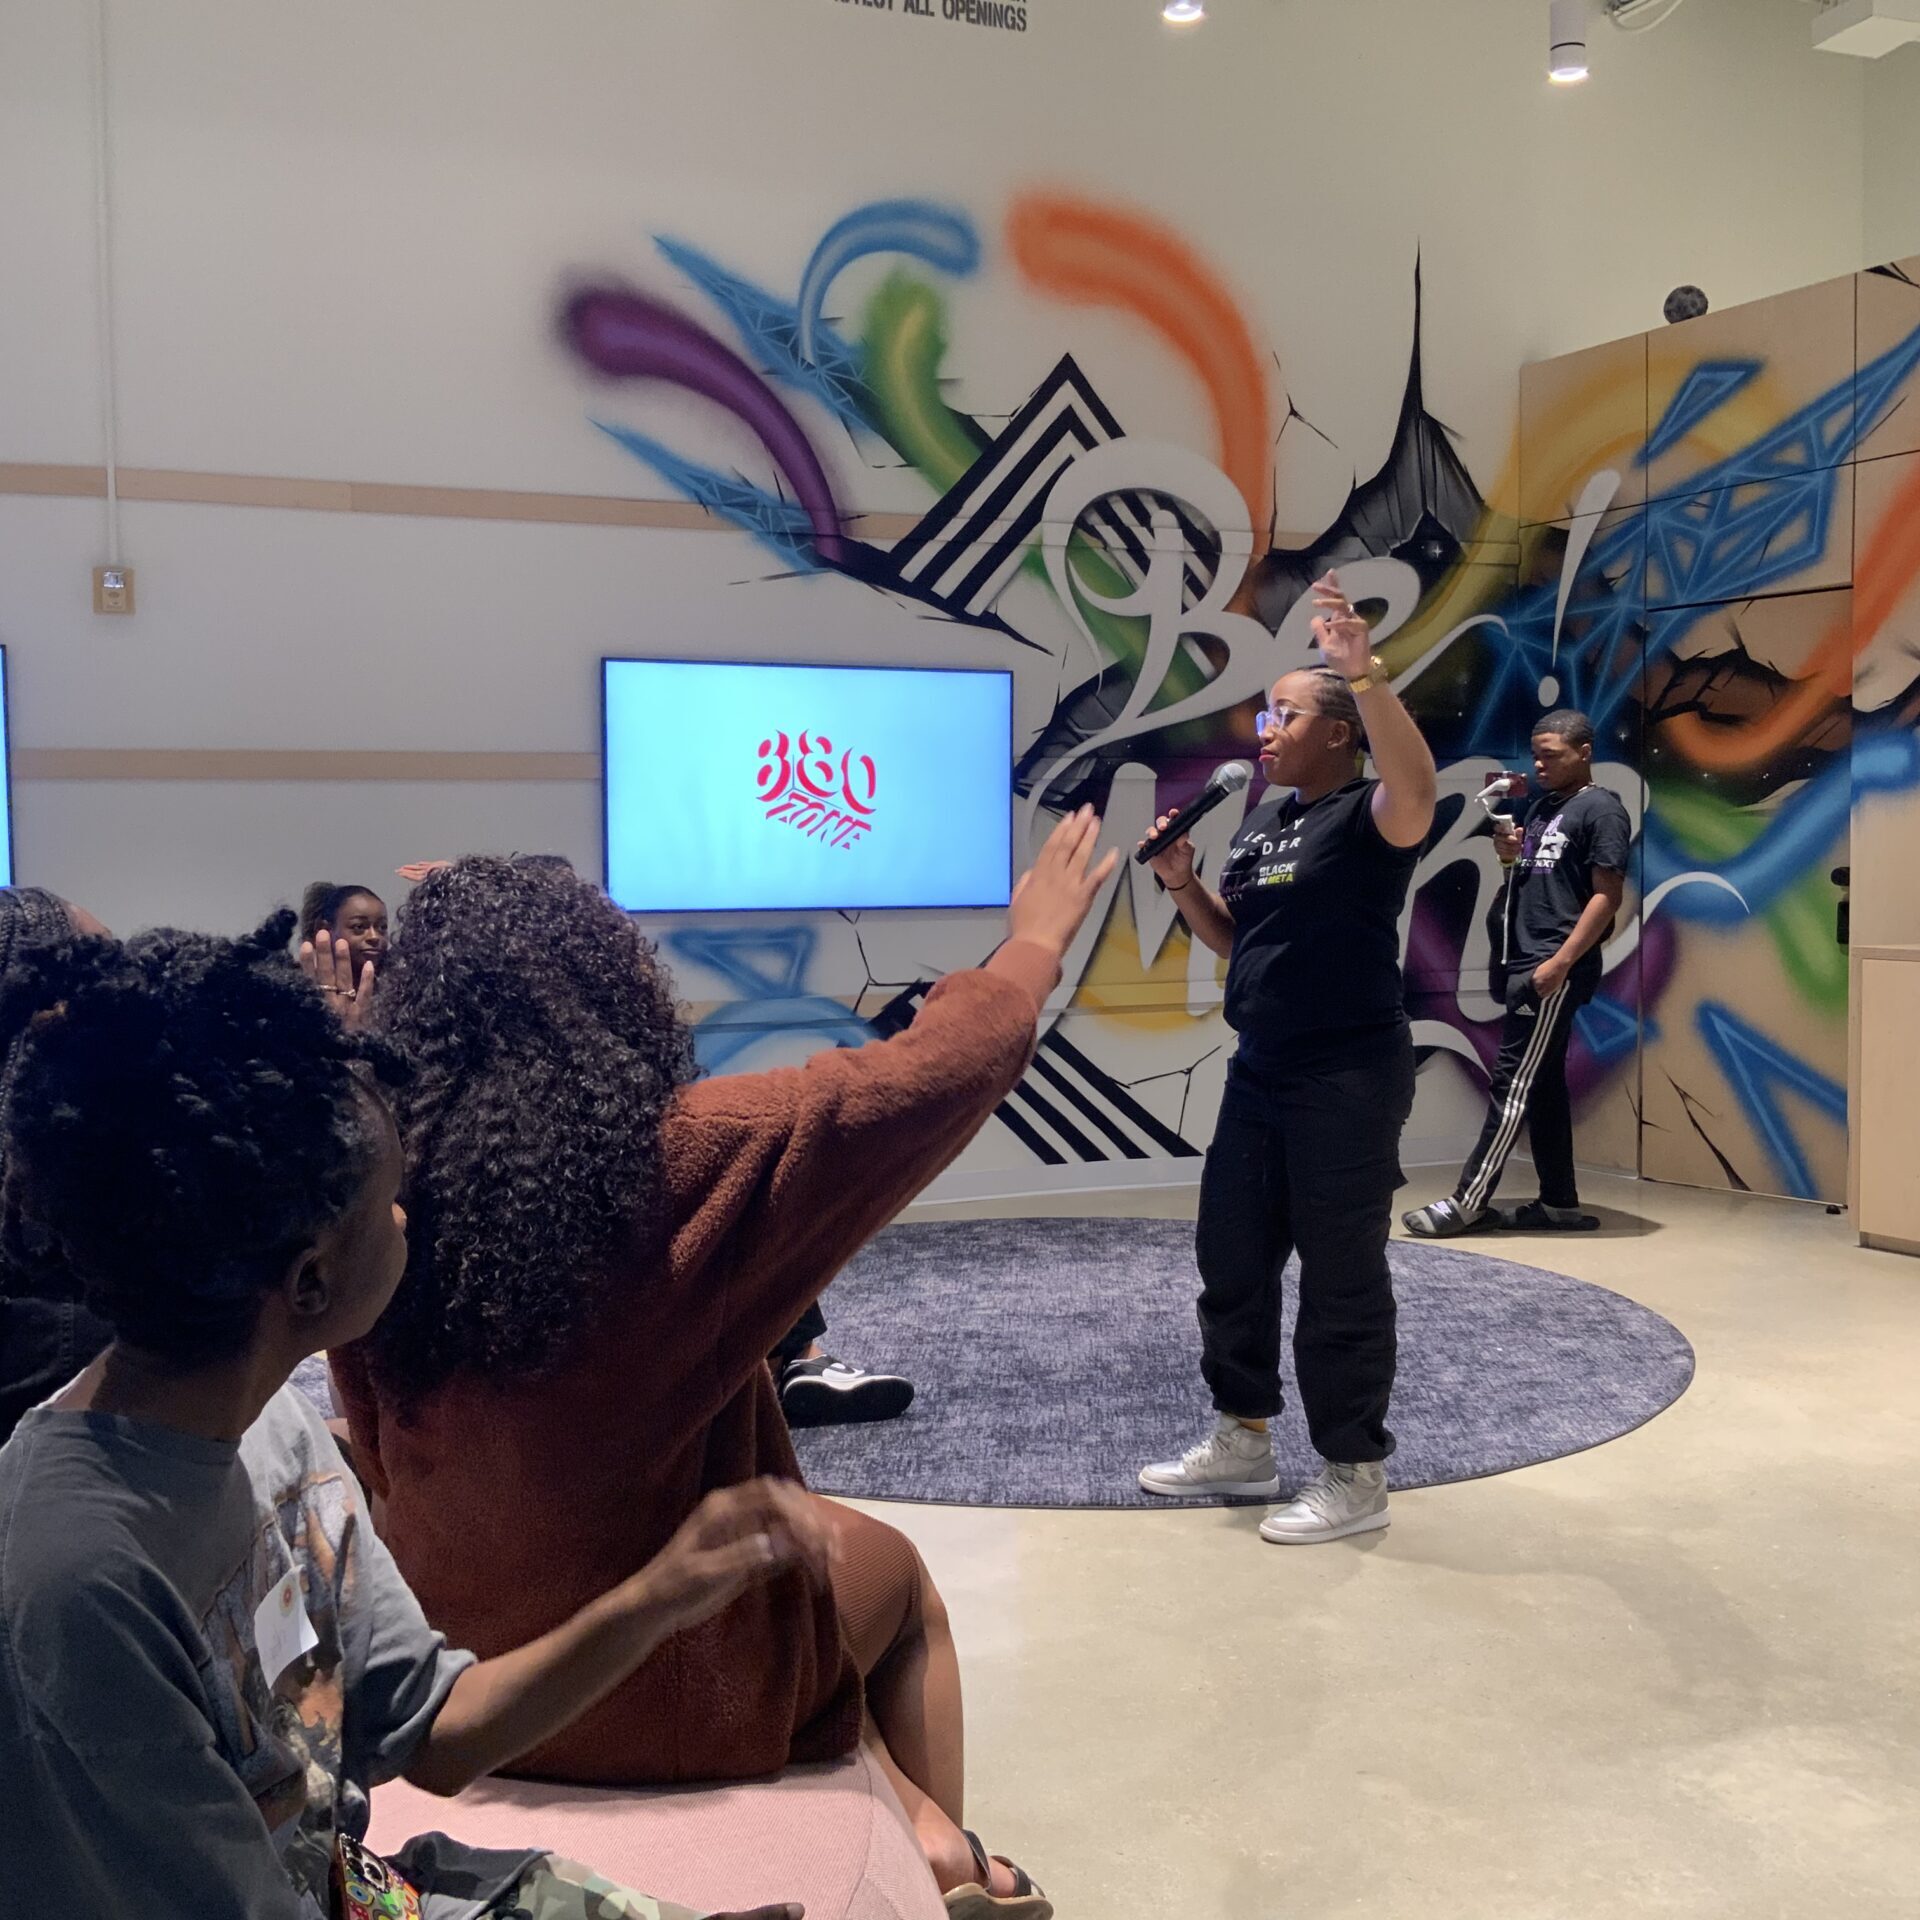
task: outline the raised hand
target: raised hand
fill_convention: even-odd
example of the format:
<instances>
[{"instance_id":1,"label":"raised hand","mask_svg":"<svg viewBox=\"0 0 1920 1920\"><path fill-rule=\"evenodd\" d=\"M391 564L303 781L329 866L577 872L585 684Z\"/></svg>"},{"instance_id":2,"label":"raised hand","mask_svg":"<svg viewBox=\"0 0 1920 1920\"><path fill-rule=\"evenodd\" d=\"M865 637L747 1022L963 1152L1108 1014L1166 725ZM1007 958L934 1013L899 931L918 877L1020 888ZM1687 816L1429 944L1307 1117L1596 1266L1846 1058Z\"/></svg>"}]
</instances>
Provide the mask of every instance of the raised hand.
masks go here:
<instances>
[{"instance_id":1,"label":"raised hand","mask_svg":"<svg viewBox=\"0 0 1920 1920\"><path fill-rule=\"evenodd\" d=\"M1370 629L1340 588L1336 572L1331 570L1313 585L1314 603L1318 612L1312 623L1312 633L1326 665L1346 679L1357 679L1368 672L1372 654Z\"/></svg>"},{"instance_id":2,"label":"raised hand","mask_svg":"<svg viewBox=\"0 0 1920 1920\"><path fill-rule=\"evenodd\" d=\"M376 977L373 962L366 962L357 983L353 976L349 941L335 940L326 928L320 928L313 941L302 941L298 960L303 971L329 1000L348 1028L358 1028L367 1021L373 1001Z\"/></svg>"},{"instance_id":3,"label":"raised hand","mask_svg":"<svg viewBox=\"0 0 1920 1920\"><path fill-rule=\"evenodd\" d=\"M1183 834L1162 847L1146 864L1169 890L1183 888L1193 879L1195 854L1191 839ZM1157 820L1153 832L1161 833L1178 818L1180 809L1174 808ZM1144 836L1138 847L1144 847L1146 843Z\"/></svg>"},{"instance_id":4,"label":"raised hand","mask_svg":"<svg viewBox=\"0 0 1920 1920\"><path fill-rule=\"evenodd\" d=\"M1064 818L1052 832L1033 865L1015 887L1008 911L1009 938L1036 942L1061 958L1072 944L1101 889L1119 861L1118 850L1109 851L1096 867L1091 863L1101 830L1101 820L1089 805Z\"/></svg>"},{"instance_id":5,"label":"raised hand","mask_svg":"<svg viewBox=\"0 0 1920 1920\"><path fill-rule=\"evenodd\" d=\"M451 865L451 861L444 859L429 859L409 862L396 869L396 876L416 885L433 873Z\"/></svg>"},{"instance_id":6,"label":"raised hand","mask_svg":"<svg viewBox=\"0 0 1920 1920\"><path fill-rule=\"evenodd\" d=\"M633 1578L652 1621L668 1634L710 1619L743 1593L793 1566L803 1567L817 1588L826 1588L831 1567L831 1537L808 1494L791 1483L765 1478L709 1493L659 1554Z\"/></svg>"}]
</instances>

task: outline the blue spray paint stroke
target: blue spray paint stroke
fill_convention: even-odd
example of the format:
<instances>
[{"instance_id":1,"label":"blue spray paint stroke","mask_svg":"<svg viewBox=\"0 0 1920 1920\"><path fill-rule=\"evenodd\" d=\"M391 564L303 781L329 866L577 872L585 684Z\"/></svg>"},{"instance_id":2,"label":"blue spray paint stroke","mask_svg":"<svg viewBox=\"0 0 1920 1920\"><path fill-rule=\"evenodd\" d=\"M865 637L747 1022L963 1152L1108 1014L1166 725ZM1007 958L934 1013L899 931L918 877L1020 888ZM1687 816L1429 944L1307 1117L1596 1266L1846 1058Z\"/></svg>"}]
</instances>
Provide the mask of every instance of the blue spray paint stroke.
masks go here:
<instances>
[{"instance_id":1,"label":"blue spray paint stroke","mask_svg":"<svg viewBox=\"0 0 1920 1920\"><path fill-rule=\"evenodd\" d=\"M1776 1087L1796 1092L1825 1117L1844 1127L1847 1113L1847 1089L1794 1055L1720 1003L1704 1000L1696 1010L1696 1026L1777 1168L1787 1192L1798 1198L1816 1198L1814 1176L1804 1153L1775 1096Z\"/></svg>"},{"instance_id":2,"label":"blue spray paint stroke","mask_svg":"<svg viewBox=\"0 0 1920 1920\"><path fill-rule=\"evenodd\" d=\"M835 999L807 992L804 986L818 939L815 928L804 925L740 931L694 927L673 932L666 942L674 952L718 974L737 990L738 998L697 1021L693 1033L697 1062L707 1072L724 1071L738 1056L769 1039L782 1038L796 1028L819 1035L823 1043L859 1047L876 1037L876 1030Z\"/></svg>"},{"instance_id":3,"label":"blue spray paint stroke","mask_svg":"<svg viewBox=\"0 0 1920 1920\"><path fill-rule=\"evenodd\" d=\"M1602 1067L1609 1067L1632 1055L1641 1043L1641 1023L1634 1009L1611 999L1597 998L1575 1014L1575 1027L1596 1063ZM1653 1022L1647 1022L1649 1042L1655 1035Z\"/></svg>"},{"instance_id":4,"label":"blue spray paint stroke","mask_svg":"<svg viewBox=\"0 0 1920 1920\"><path fill-rule=\"evenodd\" d=\"M593 419L593 425L653 469L689 499L750 534L795 572L820 572L810 517L800 504L738 478L688 460L651 437L615 423Z\"/></svg>"},{"instance_id":5,"label":"blue spray paint stroke","mask_svg":"<svg viewBox=\"0 0 1920 1920\"><path fill-rule=\"evenodd\" d=\"M1670 651L1718 604L1754 597L1798 574L1823 555L1830 537L1842 465L1882 421L1920 365L1920 327L1749 444L1689 478L1685 495L1622 513L1594 538L1566 606L1566 622L1580 631L1555 649L1559 580L1521 591L1504 615L1511 644L1492 658L1492 678L1483 707L1489 737L1504 737L1515 714L1527 725L1537 710L1541 680L1552 673L1562 682L1557 700L1587 712L1603 738L1638 689L1642 630L1648 662Z\"/></svg>"},{"instance_id":6,"label":"blue spray paint stroke","mask_svg":"<svg viewBox=\"0 0 1920 1920\"><path fill-rule=\"evenodd\" d=\"M745 998L802 994L817 944L817 930L806 922L773 927L716 928L696 927L677 929L669 935L667 944L678 954L720 975Z\"/></svg>"},{"instance_id":7,"label":"blue spray paint stroke","mask_svg":"<svg viewBox=\"0 0 1920 1920\"><path fill-rule=\"evenodd\" d=\"M1759 360L1701 362L1691 370L1633 464L1643 468L1684 440L1687 434L1748 386L1764 368Z\"/></svg>"},{"instance_id":8,"label":"blue spray paint stroke","mask_svg":"<svg viewBox=\"0 0 1920 1920\"><path fill-rule=\"evenodd\" d=\"M872 1027L853 1016L843 1004L822 996L805 995L794 997L768 997L722 1006L697 1022L693 1031L696 1061L706 1073L723 1073L740 1055L769 1040L788 1041L796 1030L819 1036L822 1044L859 1047L878 1037Z\"/></svg>"},{"instance_id":9,"label":"blue spray paint stroke","mask_svg":"<svg viewBox=\"0 0 1920 1920\"><path fill-rule=\"evenodd\" d=\"M803 274L798 298L799 352L809 362L817 361L824 330L823 308L834 279L857 259L880 253L905 255L956 277L975 273L983 257L978 234L971 220L962 212L917 199L878 201L851 211L834 224L818 244Z\"/></svg>"},{"instance_id":10,"label":"blue spray paint stroke","mask_svg":"<svg viewBox=\"0 0 1920 1920\"><path fill-rule=\"evenodd\" d=\"M766 375L805 392L850 425L870 426L872 409L867 395L861 354L824 323L815 328L812 353L800 351L800 316L795 306L726 268L700 249L664 236L655 236L656 247L722 310Z\"/></svg>"},{"instance_id":11,"label":"blue spray paint stroke","mask_svg":"<svg viewBox=\"0 0 1920 1920\"><path fill-rule=\"evenodd\" d=\"M1855 740L1850 759L1838 759L1787 799L1762 835L1751 845L1721 865L1708 868L1686 853L1656 815L1648 813L1643 834L1643 886L1649 894L1667 880L1687 872L1707 871L1736 888L1741 898L1736 899L1717 887L1691 886L1676 889L1667 910L1677 918L1710 925L1731 925L1767 911L1782 894L1801 881L1846 830L1856 794L1902 792L1920 784L1920 735L1901 729L1874 734Z\"/></svg>"},{"instance_id":12,"label":"blue spray paint stroke","mask_svg":"<svg viewBox=\"0 0 1920 1920\"><path fill-rule=\"evenodd\" d=\"M1829 550L1838 495L1838 469L1824 469L1810 475L1786 477L1767 486L1763 499L1749 500L1741 492L1723 489L1690 494L1648 510L1645 595L1654 607L1683 607L1697 620L1701 601L1718 601L1764 590L1819 562ZM1735 596L1721 591L1727 579L1756 581L1760 584Z\"/></svg>"},{"instance_id":13,"label":"blue spray paint stroke","mask_svg":"<svg viewBox=\"0 0 1920 1920\"><path fill-rule=\"evenodd\" d=\"M1883 354L1741 448L1691 477L1686 483L1690 492L1718 491L1804 475L1817 467L1832 467L1844 462L1883 421L1899 390L1920 365L1920 327Z\"/></svg>"}]
</instances>

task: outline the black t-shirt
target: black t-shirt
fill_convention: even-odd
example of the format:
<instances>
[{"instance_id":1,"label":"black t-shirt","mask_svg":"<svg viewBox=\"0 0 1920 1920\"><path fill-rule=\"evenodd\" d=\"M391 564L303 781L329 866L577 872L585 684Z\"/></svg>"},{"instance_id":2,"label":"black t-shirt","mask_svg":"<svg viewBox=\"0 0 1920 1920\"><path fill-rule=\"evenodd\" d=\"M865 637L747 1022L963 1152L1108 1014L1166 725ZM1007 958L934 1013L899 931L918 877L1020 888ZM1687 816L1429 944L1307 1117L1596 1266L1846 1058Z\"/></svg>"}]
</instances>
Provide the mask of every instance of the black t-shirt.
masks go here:
<instances>
[{"instance_id":1,"label":"black t-shirt","mask_svg":"<svg viewBox=\"0 0 1920 1920\"><path fill-rule=\"evenodd\" d=\"M1398 924L1421 849L1393 847L1381 837L1370 810L1378 781L1358 778L1304 808L1290 790L1261 804L1247 818L1222 870L1219 892L1236 923L1225 992L1225 1017L1252 1050L1295 1061L1334 1054L1370 1040L1395 1041L1405 1026Z\"/></svg>"},{"instance_id":2,"label":"black t-shirt","mask_svg":"<svg viewBox=\"0 0 1920 1920\"><path fill-rule=\"evenodd\" d=\"M1614 792L1591 784L1567 798L1548 793L1535 800L1522 816L1523 850L1509 872L1501 913L1503 930L1495 949L1508 966L1536 966L1559 950L1594 894L1593 870L1628 871L1632 830L1626 809ZM1587 986L1600 977L1602 938L1574 967L1572 981Z\"/></svg>"}]
</instances>

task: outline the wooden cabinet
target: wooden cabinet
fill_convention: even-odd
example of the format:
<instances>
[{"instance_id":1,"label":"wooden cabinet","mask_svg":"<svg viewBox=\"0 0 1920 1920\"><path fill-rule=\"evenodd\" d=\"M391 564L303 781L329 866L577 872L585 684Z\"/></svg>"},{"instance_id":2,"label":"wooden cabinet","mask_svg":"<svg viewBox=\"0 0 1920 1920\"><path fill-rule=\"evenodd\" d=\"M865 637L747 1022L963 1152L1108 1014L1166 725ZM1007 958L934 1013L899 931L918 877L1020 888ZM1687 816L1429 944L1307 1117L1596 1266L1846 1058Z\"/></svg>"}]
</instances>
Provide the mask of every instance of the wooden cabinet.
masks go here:
<instances>
[{"instance_id":1,"label":"wooden cabinet","mask_svg":"<svg viewBox=\"0 0 1920 1920\"><path fill-rule=\"evenodd\" d=\"M1862 1244L1920 1255L1920 946L1855 946L1851 953L1851 1016L1850 1107L1852 1207Z\"/></svg>"}]
</instances>

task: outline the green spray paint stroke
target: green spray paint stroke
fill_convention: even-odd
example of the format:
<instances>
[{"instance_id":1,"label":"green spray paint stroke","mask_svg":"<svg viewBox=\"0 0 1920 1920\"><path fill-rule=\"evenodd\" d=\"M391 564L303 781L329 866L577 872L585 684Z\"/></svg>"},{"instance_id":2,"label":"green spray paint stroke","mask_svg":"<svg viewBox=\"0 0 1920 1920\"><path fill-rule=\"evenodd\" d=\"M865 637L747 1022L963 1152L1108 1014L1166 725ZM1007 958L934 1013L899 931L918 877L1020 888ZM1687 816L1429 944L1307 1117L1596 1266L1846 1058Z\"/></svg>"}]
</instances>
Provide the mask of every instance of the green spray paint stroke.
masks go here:
<instances>
[{"instance_id":1,"label":"green spray paint stroke","mask_svg":"<svg viewBox=\"0 0 1920 1920\"><path fill-rule=\"evenodd\" d=\"M960 480L988 443L974 423L949 407L939 387L947 345L945 306L939 291L906 272L894 272L881 284L868 304L862 341L865 381L874 408L874 423L888 443L942 495ZM1148 622L1143 618L1114 616L1082 601L1080 613L1090 631L1113 659L1137 674L1146 650ZM1131 584L1097 544L1077 530L1068 543L1074 574L1092 592L1119 598ZM1164 682L1148 708L1149 712L1200 690L1211 676L1190 643L1176 652ZM1216 733L1209 721L1167 730L1167 745L1177 750L1204 751ZM1024 555L1022 569L1045 584L1048 575L1037 545Z\"/></svg>"},{"instance_id":2,"label":"green spray paint stroke","mask_svg":"<svg viewBox=\"0 0 1920 1920\"><path fill-rule=\"evenodd\" d=\"M1827 1016L1845 1016L1848 998L1848 962L1834 935L1837 892L1825 875L1815 871L1780 896L1766 915L1767 926L1788 977L1808 1003ZM1713 795L1664 781L1651 786L1652 806L1689 855L1716 865L1745 850L1765 830L1765 818Z\"/></svg>"}]
</instances>

